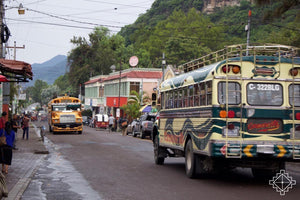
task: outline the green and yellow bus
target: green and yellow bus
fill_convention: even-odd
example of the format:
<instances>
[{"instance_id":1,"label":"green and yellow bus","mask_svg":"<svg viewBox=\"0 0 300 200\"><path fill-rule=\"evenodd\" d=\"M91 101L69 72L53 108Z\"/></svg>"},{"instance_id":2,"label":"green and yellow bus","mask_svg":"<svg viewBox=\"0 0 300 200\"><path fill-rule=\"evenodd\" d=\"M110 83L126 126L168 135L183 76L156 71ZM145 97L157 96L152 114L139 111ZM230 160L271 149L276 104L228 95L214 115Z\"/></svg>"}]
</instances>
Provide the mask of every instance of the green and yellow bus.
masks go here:
<instances>
[{"instance_id":1,"label":"green and yellow bus","mask_svg":"<svg viewBox=\"0 0 300 200\"><path fill-rule=\"evenodd\" d=\"M251 168L254 176L260 178L269 178L281 169L285 169L285 161L300 162L300 74L299 49L294 47L272 44L249 46L243 44L228 46L221 50L182 65L184 73L164 81L159 88L161 107L157 123L153 130L152 137L154 148L155 164L164 164L165 157L185 157L186 175L191 178L200 177L214 171L235 167L242 167Z\"/></svg>"}]
</instances>

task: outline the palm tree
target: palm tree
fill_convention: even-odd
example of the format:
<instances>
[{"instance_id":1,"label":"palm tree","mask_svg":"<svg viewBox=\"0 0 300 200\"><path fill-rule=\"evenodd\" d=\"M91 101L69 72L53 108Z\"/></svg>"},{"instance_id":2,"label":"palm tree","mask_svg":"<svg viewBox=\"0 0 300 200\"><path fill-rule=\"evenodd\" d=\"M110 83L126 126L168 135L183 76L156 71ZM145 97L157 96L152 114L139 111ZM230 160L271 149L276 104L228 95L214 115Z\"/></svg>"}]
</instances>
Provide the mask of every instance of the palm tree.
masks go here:
<instances>
[{"instance_id":1,"label":"palm tree","mask_svg":"<svg viewBox=\"0 0 300 200\"><path fill-rule=\"evenodd\" d=\"M143 97L142 99L141 96L138 92L134 91L131 91L130 94L131 95L128 99L128 101L127 105L122 106L121 109L123 109L126 114L128 118L128 121L131 122L132 120L137 118L140 117L141 113L139 110L140 110L141 106L141 98L142 100L143 104L148 103L152 100L150 98L148 95L144 95L145 93L143 90Z\"/></svg>"}]
</instances>

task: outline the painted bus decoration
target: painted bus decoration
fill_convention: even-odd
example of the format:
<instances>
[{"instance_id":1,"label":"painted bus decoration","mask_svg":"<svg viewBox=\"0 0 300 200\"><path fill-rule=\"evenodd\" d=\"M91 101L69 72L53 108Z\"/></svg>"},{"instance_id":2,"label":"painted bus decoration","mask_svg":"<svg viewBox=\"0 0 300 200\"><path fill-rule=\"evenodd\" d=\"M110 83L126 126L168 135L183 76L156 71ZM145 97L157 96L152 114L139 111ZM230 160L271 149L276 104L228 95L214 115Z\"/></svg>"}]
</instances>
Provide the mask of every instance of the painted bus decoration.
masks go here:
<instances>
[{"instance_id":1,"label":"painted bus decoration","mask_svg":"<svg viewBox=\"0 0 300 200\"><path fill-rule=\"evenodd\" d=\"M285 161L300 162L300 72L299 49L289 46L269 44L255 46L237 45L228 46L219 51L182 65L185 73L162 82L159 89L161 106L160 116L153 131L154 156L156 164L164 164L165 157L173 157L184 156L185 160L186 175L191 178L200 177L214 171L234 167L244 167L251 168L254 176L260 178L269 178L285 166Z\"/></svg>"}]
</instances>

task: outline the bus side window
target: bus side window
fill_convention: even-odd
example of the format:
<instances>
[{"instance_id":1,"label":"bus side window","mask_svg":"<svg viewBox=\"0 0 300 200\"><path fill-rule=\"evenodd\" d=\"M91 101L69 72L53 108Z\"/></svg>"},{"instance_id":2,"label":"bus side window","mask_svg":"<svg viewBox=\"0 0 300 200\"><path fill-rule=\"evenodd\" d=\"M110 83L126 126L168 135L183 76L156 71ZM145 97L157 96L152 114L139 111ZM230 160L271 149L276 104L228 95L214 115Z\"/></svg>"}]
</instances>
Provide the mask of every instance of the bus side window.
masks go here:
<instances>
[{"instance_id":1,"label":"bus side window","mask_svg":"<svg viewBox=\"0 0 300 200\"><path fill-rule=\"evenodd\" d=\"M176 90L174 90L174 108L178 108L178 91Z\"/></svg>"},{"instance_id":2,"label":"bus side window","mask_svg":"<svg viewBox=\"0 0 300 200\"><path fill-rule=\"evenodd\" d=\"M206 89L207 103L206 105L211 105L212 103L212 81L208 81L207 83L206 81Z\"/></svg>"},{"instance_id":3,"label":"bus side window","mask_svg":"<svg viewBox=\"0 0 300 200\"><path fill-rule=\"evenodd\" d=\"M169 107L172 108L174 107L173 100L173 91L170 91L170 95L169 102L170 103Z\"/></svg>"},{"instance_id":4,"label":"bus side window","mask_svg":"<svg viewBox=\"0 0 300 200\"><path fill-rule=\"evenodd\" d=\"M189 106L192 107L194 106L193 95L193 90L194 88L192 84L191 87L190 85L188 90L189 100Z\"/></svg>"},{"instance_id":5,"label":"bus side window","mask_svg":"<svg viewBox=\"0 0 300 200\"><path fill-rule=\"evenodd\" d=\"M206 105L206 92L205 83L203 82L201 83L200 84L200 106Z\"/></svg>"},{"instance_id":6,"label":"bus side window","mask_svg":"<svg viewBox=\"0 0 300 200\"><path fill-rule=\"evenodd\" d=\"M200 101L199 97L200 95L199 86L200 85L196 84L194 86L194 95L193 93L194 97L194 106L199 106L200 105L199 102Z\"/></svg>"},{"instance_id":7,"label":"bus side window","mask_svg":"<svg viewBox=\"0 0 300 200\"><path fill-rule=\"evenodd\" d=\"M189 106L188 103L188 90L186 86L183 90L183 94L184 102L183 107L188 107Z\"/></svg>"},{"instance_id":8,"label":"bus side window","mask_svg":"<svg viewBox=\"0 0 300 200\"><path fill-rule=\"evenodd\" d=\"M178 90L178 108L184 107L182 105L182 90Z\"/></svg>"}]
</instances>

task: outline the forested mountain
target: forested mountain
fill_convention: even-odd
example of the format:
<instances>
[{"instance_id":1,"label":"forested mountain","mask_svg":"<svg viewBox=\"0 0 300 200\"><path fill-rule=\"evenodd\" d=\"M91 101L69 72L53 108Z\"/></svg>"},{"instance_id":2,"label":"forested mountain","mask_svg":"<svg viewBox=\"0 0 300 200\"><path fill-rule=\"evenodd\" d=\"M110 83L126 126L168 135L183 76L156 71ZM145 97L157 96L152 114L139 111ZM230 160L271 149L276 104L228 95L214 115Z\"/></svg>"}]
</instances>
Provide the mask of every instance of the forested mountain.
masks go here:
<instances>
[{"instance_id":1,"label":"forested mountain","mask_svg":"<svg viewBox=\"0 0 300 200\"><path fill-rule=\"evenodd\" d=\"M110 66L115 65L119 68L125 69L129 67L128 61L130 57L134 55L139 58L139 62L138 67L161 67L162 54L165 52L167 63L176 66L222 48L226 45L233 44L246 43L247 32L245 30L245 26L248 21L248 11L252 10L251 21L250 43L278 43L300 47L300 36L299 32L300 22L300 4L298 0L289 0L285 1L275 0L270 5L268 0L242 0L235 6L216 7L213 13L207 14L203 9L207 2L211 2L213 0L156 0L148 11L137 19L135 23L124 27L118 34L112 35L107 27L96 27L93 32L89 34L89 38L75 37L71 40L75 47L70 52L67 59L70 63L70 70L64 77L60 77L60 83L67 85L72 85L74 94L75 95L79 93L78 85L84 86L84 82L88 81L90 76L103 74L107 74L111 71ZM262 2L259 6L252 2ZM276 16L273 11L277 12Z\"/></svg>"},{"instance_id":2,"label":"forested mountain","mask_svg":"<svg viewBox=\"0 0 300 200\"><path fill-rule=\"evenodd\" d=\"M67 57L64 55L58 55L43 63L36 63L32 64L32 71L34 75L33 80L28 83L24 84L27 86L25 87L32 86L33 86L35 81L38 79L45 81L48 84L53 84L56 79L60 76L65 74L66 73L67 61Z\"/></svg>"}]
</instances>

